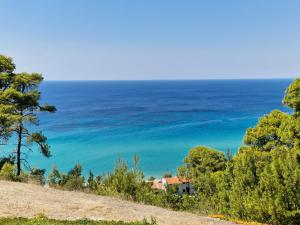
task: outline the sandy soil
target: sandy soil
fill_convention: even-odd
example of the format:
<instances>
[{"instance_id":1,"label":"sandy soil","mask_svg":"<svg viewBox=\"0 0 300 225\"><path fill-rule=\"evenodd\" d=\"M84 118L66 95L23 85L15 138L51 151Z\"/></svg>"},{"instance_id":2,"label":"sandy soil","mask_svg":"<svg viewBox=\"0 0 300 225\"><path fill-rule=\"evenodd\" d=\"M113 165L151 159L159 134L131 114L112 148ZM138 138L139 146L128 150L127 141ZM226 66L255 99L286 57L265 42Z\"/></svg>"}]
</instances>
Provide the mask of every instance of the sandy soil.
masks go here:
<instances>
[{"instance_id":1,"label":"sandy soil","mask_svg":"<svg viewBox=\"0 0 300 225\"><path fill-rule=\"evenodd\" d=\"M139 204L114 198L89 194L77 192L64 191L28 184L0 181L0 217L33 217L40 213L44 213L47 217L57 219L68 219L72 220L82 218L87 218L97 220L111 220L134 221L140 221L146 218L155 217L159 224L166 225L196 225L200 224L207 225L230 225L235 224L229 222L184 212L177 212L157 207Z\"/></svg>"}]
</instances>

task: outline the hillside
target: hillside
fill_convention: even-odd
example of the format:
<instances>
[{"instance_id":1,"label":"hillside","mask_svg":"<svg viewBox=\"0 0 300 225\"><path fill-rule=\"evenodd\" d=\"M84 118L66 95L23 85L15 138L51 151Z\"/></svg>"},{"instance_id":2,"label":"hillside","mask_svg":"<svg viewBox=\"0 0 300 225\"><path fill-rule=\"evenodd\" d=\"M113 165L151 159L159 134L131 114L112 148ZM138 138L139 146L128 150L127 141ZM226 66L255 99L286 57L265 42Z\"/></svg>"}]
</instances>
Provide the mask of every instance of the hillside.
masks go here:
<instances>
[{"instance_id":1,"label":"hillside","mask_svg":"<svg viewBox=\"0 0 300 225\"><path fill-rule=\"evenodd\" d=\"M0 181L0 217L33 217L37 214L42 213L50 218L59 219L65 219L72 220L82 218L87 218L95 220L111 220L134 221L139 221L145 218L155 217L159 224L168 225L177 225L181 224L196 225L200 224L207 225L230 225L234 223L196 215L184 212L177 212L157 207L139 204L114 198L77 192L63 191L29 184Z\"/></svg>"}]
</instances>

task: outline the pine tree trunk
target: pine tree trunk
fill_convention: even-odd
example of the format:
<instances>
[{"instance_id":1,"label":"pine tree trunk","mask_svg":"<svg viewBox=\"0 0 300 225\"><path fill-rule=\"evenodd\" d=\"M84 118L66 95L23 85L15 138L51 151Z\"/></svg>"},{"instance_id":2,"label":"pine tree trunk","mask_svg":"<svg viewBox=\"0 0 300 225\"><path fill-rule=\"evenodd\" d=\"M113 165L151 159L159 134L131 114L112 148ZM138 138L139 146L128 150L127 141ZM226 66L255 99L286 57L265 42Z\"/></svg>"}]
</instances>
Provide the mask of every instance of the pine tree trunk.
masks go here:
<instances>
[{"instance_id":1,"label":"pine tree trunk","mask_svg":"<svg viewBox=\"0 0 300 225\"><path fill-rule=\"evenodd\" d=\"M17 176L19 176L21 172L21 152L22 136L22 125L20 125L18 131L18 138L17 153Z\"/></svg>"}]
</instances>

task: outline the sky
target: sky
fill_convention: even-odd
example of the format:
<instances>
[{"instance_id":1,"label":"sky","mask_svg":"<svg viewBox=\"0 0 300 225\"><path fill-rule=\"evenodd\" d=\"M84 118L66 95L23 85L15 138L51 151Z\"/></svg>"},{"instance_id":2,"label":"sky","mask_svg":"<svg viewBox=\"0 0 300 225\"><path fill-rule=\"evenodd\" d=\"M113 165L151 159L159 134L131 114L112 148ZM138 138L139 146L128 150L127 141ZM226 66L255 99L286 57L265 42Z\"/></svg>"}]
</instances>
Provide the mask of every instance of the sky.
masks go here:
<instances>
[{"instance_id":1,"label":"sky","mask_svg":"<svg viewBox=\"0 0 300 225\"><path fill-rule=\"evenodd\" d=\"M46 80L132 80L183 79L224 79L289 78L300 77L300 0L47 0L0 0L0 53L13 57L17 66L17 71L36 72L42 73Z\"/></svg>"}]
</instances>

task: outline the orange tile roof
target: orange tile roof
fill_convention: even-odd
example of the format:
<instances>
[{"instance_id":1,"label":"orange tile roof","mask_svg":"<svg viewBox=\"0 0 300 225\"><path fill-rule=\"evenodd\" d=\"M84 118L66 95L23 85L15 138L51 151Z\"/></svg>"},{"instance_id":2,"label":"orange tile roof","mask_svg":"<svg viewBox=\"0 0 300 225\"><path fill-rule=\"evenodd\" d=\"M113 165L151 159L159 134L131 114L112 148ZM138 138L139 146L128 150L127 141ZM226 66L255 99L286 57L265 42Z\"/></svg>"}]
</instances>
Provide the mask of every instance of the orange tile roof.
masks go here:
<instances>
[{"instance_id":1,"label":"orange tile roof","mask_svg":"<svg viewBox=\"0 0 300 225\"><path fill-rule=\"evenodd\" d=\"M169 178L165 178L168 185L177 184L186 183L191 181L185 178L179 177L171 177Z\"/></svg>"}]
</instances>

